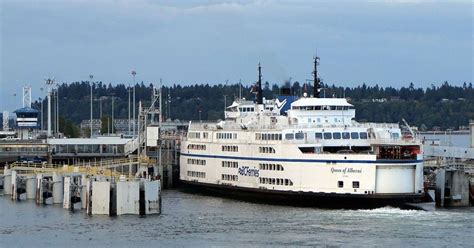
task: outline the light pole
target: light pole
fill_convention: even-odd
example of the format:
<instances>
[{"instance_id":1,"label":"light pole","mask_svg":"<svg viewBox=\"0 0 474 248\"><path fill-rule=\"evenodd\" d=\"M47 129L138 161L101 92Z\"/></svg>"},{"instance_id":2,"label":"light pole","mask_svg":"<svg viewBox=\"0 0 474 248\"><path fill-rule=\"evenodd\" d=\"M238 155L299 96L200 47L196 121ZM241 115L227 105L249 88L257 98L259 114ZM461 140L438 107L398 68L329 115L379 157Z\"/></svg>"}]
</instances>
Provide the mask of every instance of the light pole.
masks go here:
<instances>
[{"instance_id":1,"label":"light pole","mask_svg":"<svg viewBox=\"0 0 474 248\"><path fill-rule=\"evenodd\" d=\"M127 90L128 92L128 135L130 135L131 131L131 117L130 113L131 114L130 110L131 98L131 91L130 84Z\"/></svg>"},{"instance_id":2,"label":"light pole","mask_svg":"<svg viewBox=\"0 0 474 248\"><path fill-rule=\"evenodd\" d=\"M47 136L50 137L51 135L51 85L54 84L54 79L49 78L45 80L45 82L48 88L48 123Z\"/></svg>"},{"instance_id":3,"label":"light pole","mask_svg":"<svg viewBox=\"0 0 474 248\"><path fill-rule=\"evenodd\" d=\"M89 75L90 81L90 95L91 99L90 104L90 138L92 138L93 134L93 102L93 82L92 84L93 74Z\"/></svg>"},{"instance_id":4,"label":"light pole","mask_svg":"<svg viewBox=\"0 0 474 248\"><path fill-rule=\"evenodd\" d=\"M111 133L114 133L114 98L116 97L112 96L112 120L111 129Z\"/></svg>"},{"instance_id":5,"label":"light pole","mask_svg":"<svg viewBox=\"0 0 474 248\"><path fill-rule=\"evenodd\" d=\"M40 129L43 130L44 121L43 120L43 104L44 98L42 97L40 98L41 104L41 122ZM41 94L43 97L43 89L42 87L40 88Z\"/></svg>"},{"instance_id":6,"label":"light pole","mask_svg":"<svg viewBox=\"0 0 474 248\"><path fill-rule=\"evenodd\" d=\"M40 126L40 130L43 130L43 100L40 96L39 100L41 101L41 119Z\"/></svg>"},{"instance_id":7,"label":"light pole","mask_svg":"<svg viewBox=\"0 0 474 248\"><path fill-rule=\"evenodd\" d=\"M59 85L57 85L56 94L56 133L58 136L59 138Z\"/></svg>"},{"instance_id":8,"label":"light pole","mask_svg":"<svg viewBox=\"0 0 474 248\"><path fill-rule=\"evenodd\" d=\"M133 70L131 73L133 77L133 136L135 136L136 129L135 125L136 127L135 116L136 118L135 107L135 96L136 98L135 89L135 77L137 73Z\"/></svg>"}]
</instances>

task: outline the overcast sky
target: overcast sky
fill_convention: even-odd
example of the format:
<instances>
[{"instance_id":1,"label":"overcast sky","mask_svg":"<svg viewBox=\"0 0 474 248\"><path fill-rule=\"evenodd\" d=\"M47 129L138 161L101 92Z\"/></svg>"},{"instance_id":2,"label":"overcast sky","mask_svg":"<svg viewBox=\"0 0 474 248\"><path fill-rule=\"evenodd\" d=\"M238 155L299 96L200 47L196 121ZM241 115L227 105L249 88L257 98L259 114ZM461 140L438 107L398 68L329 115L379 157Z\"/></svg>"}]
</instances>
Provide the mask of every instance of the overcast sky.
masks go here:
<instances>
[{"instance_id":1,"label":"overcast sky","mask_svg":"<svg viewBox=\"0 0 474 248\"><path fill-rule=\"evenodd\" d=\"M473 4L471 0L461 1L362 1L192 1L58 0L42 1L0 0L0 87L0 110L21 108L21 86L32 85L34 98L41 97L39 88L44 86L43 79L52 76L59 82L86 81L91 73L95 79L108 83L131 83L131 70L137 70L137 81L156 84L162 77L165 85L180 84L237 82L240 78L245 85L256 81L256 65L262 62L264 81L279 83L290 77L301 82L311 77L312 59L316 52L321 58L320 75L326 83L351 86L362 84L400 87L414 82L416 87L426 87L432 84L439 85L446 80L458 86L473 80Z\"/></svg>"}]
</instances>

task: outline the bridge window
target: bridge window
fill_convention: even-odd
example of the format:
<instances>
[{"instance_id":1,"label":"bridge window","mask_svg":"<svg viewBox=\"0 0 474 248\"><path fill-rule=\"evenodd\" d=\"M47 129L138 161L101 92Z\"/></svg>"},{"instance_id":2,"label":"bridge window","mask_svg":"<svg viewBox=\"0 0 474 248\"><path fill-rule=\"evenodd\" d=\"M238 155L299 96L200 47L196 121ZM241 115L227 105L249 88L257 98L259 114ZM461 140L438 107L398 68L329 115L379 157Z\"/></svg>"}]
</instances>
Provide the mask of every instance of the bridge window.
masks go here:
<instances>
[{"instance_id":1,"label":"bridge window","mask_svg":"<svg viewBox=\"0 0 474 248\"><path fill-rule=\"evenodd\" d=\"M332 133L326 132L324 134L324 138L325 140L332 139Z\"/></svg>"},{"instance_id":2,"label":"bridge window","mask_svg":"<svg viewBox=\"0 0 474 248\"><path fill-rule=\"evenodd\" d=\"M343 132L342 134L342 138L345 139L350 139L350 133L348 132Z\"/></svg>"},{"instance_id":3,"label":"bridge window","mask_svg":"<svg viewBox=\"0 0 474 248\"><path fill-rule=\"evenodd\" d=\"M351 139L359 139L359 133L357 132L351 132Z\"/></svg>"},{"instance_id":4,"label":"bridge window","mask_svg":"<svg viewBox=\"0 0 474 248\"><path fill-rule=\"evenodd\" d=\"M323 136L322 133L318 132L316 133L315 134L315 138L318 139L322 139Z\"/></svg>"},{"instance_id":5,"label":"bridge window","mask_svg":"<svg viewBox=\"0 0 474 248\"><path fill-rule=\"evenodd\" d=\"M391 133L392 140L393 139L399 139L400 137L399 133Z\"/></svg>"},{"instance_id":6,"label":"bridge window","mask_svg":"<svg viewBox=\"0 0 474 248\"><path fill-rule=\"evenodd\" d=\"M300 140L304 139L304 133L300 132L295 134L295 139Z\"/></svg>"},{"instance_id":7,"label":"bridge window","mask_svg":"<svg viewBox=\"0 0 474 248\"><path fill-rule=\"evenodd\" d=\"M341 139L341 133L337 132L333 133L333 139Z\"/></svg>"},{"instance_id":8,"label":"bridge window","mask_svg":"<svg viewBox=\"0 0 474 248\"><path fill-rule=\"evenodd\" d=\"M360 139L367 139L368 136L366 132L360 132Z\"/></svg>"},{"instance_id":9,"label":"bridge window","mask_svg":"<svg viewBox=\"0 0 474 248\"><path fill-rule=\"evenodd\" d=\"M289 133L285 134L285 139L288 140L293 140L294 138L294 134L292 133Z\"/></svg>"}]
</instances>

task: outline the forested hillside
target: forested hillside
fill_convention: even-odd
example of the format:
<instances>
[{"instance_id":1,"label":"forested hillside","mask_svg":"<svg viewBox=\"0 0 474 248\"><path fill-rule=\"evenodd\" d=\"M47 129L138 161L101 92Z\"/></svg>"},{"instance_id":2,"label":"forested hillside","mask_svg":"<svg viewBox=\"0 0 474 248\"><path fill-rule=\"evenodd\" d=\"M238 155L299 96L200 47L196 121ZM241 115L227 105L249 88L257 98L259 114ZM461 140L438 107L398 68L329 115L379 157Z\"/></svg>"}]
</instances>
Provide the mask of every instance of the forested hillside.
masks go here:
<instances>
[{"instance_id":1,"label":"forested hillside","mask_svg":"<svg viewBox=\"0 0 474 248\"><path fill-rule=\"evenodd\" d=\"M467 126L470 119L474 119L474 90L471 83L466 83L462 86L453 86L445 82L439 86L434 86L424 89L415 87L413 83L405 87L398 88L361 85L354 88L324 85L323 96L330 97L336 96L349 98L351 103L356 106L356 119L360 121L391 122L399 122L403 117L411 124L426 130L430 130L434 128L447 129L457 129L461 126ZM224 104L226 100L228 105L241 94L248 99L253 99L254 95L250 91L251 86L227 85L214 85L202 84L198 85L184 86L176 85L163 87L163 112L166 118L185 120L198 120L201 116L202 120L216 120L223 118ZM83 120L90 118L90 86L89 82L62 83L58 88L59 94L59 113L64 121L71 121L77 125ZM102 116L110 116L112 109L112 97L114 101L114 118L128 118L128 86L121 84L114 86L96 82L93 86L94 110L94 118L98 118L102 108ZM287 83L282 86L265 82L263 94L267 98L272 98L280 93L282 87L288 87L293 95L301 95L305 88L299 82ZM152 86L141 83L135 86L137 107L140 100L148 106L151 96ZM32 105L39 109L41 104L38 100ZM308 86L307 91L312 92L312 88Z\"/></svg>"}]
</instances>

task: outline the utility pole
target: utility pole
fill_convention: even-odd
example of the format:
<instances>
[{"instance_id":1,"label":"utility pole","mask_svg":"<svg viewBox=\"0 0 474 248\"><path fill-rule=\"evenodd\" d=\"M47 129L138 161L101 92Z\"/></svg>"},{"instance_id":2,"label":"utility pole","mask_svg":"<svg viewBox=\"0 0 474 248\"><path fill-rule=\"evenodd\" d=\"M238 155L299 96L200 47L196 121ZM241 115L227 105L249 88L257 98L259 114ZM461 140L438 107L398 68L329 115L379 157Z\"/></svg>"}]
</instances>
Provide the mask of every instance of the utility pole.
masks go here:
<instances>
[{"instance_id":1,"label":"utility pole","mask_svg":"<svg viewBox=\"0 0 474 248\"><path fill-rule=\"evenodd\" d=\"M93 134L93 101L93 82L92 84L93 75L91 74L89 75L90 81L90 114L90 138L92 138Z\"/></svg>"},{"instance_id":2,"label":"utility pole","mask_svg":"<svg viewBox=\"0 0 474 248\"><path fill-rule=\"evenodd\" d=\"M135 103L136 100L135 83L136 85L135 81L136 71L133 70L131 73L133 77L133 136L137 135L136 134L136 124L135 120L136 116Z\"/></svg>"}]
</instances>

